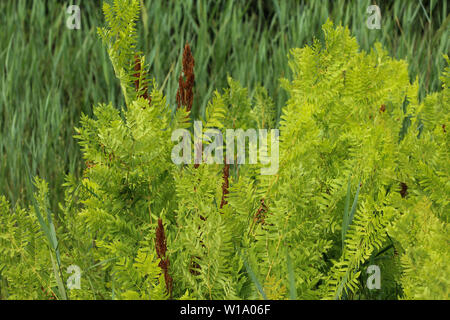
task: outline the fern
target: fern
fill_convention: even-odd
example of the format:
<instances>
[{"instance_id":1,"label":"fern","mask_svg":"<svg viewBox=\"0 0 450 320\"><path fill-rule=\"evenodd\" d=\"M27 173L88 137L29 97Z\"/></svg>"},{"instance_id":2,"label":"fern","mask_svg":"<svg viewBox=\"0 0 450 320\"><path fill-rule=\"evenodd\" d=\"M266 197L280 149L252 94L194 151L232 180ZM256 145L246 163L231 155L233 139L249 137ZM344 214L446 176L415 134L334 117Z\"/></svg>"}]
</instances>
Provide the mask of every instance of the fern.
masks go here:
<instances>
[{"instance_id":1,"label":"fern","mask_svg":"<svg viewBox=\"0 0 450 320\"><path fill-rule=\"evenodd\" d=\"M125 98L126 107L100 103L94 107L94 117L82 116L76 135L87 165L80 180L67 175L65 200L54 215L48 208L48 187L44 181L36 179L36 202L29 208L12 207L0 196L0 297L8 299L363 299L448 299L448 221L450 185L449 148L449 67L442 73L443 90L419 101L417 81L410 83L406 61L392 59L378 43L370 52L359 51L357 43L346 28L327 22L323 27L324 39L304 48L292 50L288 62L294 77L280 81L290 96L280 116L279 169L274 175L260 175L264 164L192 163L174 164L171 157L173 146L172 135L177 129L198 130L191 120L201 121L204 134L212 131L224 134L226 129L273 129L277 121L272 99L261 86L251 98L248 90L229 76L227 89L215 92L202 119L192 119L191 110L193 99L194 60L192 54L185 55L183 72L187 79L180 78L178 108L170 108L156 79L150 81L145 56L137 50L136 24L140 8L139 0L114 0L103 5L107 27L99 29ZM366 269L373 264L381 266L383 289L373 291L366 287ZM81 288L64 292L68 275L63 271L74 264L81 268ZM194 141L195 147L207 147L213 139ZM267 146L267 152L275 151L274 146Z\"/></svg>"}]
</instances>

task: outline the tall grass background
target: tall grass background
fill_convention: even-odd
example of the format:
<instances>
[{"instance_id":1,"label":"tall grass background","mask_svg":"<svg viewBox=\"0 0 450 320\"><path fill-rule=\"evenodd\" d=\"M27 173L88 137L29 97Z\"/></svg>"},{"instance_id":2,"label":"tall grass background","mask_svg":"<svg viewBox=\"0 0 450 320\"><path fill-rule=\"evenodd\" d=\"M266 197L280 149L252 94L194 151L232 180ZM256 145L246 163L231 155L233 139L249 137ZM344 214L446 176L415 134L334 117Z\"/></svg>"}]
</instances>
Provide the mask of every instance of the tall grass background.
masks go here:
<instances>
[{"instance_id":1,"label":"tall grass background","mask_svg":"<svg viewBox=\"0 0 450 320\"><path fill-rule=\"evenodd\" d=\"M278 78L289 77L287 58L290 48L311 44L313 37L321 39L321 27L327 18L347 26L365 51L378 41L382 43L394 57L406 59L409 64L411 79L419 78L421 96L440 89L439 74L445 64L442 55L449 52L450 18L446 1L418 1L414 0L374 1L323 0L307 1L274 0L228 1L187 0L179 1L159 0L141 1L143 10L139 26L140 46L150 64L150 73L164 89L170 107L174 108L183 47L186 42L190 43L195 60L195 73L196 79L193 112L194 117L201 117L213 91L225 87L228 74L248 88L251 96L257 84L264 85L275 102L279 116L287 97L279 88ZM81 113L91 114L94 103L112 101L119 109L124 103L106 52L96 34L96 29L103 24L101 1L44 1L0 0L0 146L0 194L6 194L12 203L29 203L30 197L26 187L26 166L30 167L31 173L46 179L50 183L52 208L63 198L62 186L65 174L79 175L84 166L79 149L73 135ZM81 30L69 30L66 26L66 8L71 4L78 4L81 9ZM367 6L377 4L381 10L382 18L380 30L366 28Z\"/></svg>"}]
</instances>

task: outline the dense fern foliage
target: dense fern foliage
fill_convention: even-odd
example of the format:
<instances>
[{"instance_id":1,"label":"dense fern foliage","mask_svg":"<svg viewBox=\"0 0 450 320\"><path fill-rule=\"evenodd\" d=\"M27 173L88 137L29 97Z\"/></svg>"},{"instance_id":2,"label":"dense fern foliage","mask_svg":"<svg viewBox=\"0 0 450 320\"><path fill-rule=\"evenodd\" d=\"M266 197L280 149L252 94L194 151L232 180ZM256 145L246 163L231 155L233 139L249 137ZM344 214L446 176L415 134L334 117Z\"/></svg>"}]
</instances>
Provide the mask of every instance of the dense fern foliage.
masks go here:
<instances>
[{"instance_id":1,"label":"dense fern foliage","mask_svg":"<svg viewBox=\"0 0 450 320\"><path fill-rule=\"evenodd\" d=\"M69 175L66 180L66 199L57 213L50 213L47 197L48 187L44 181L35 178L35 200L32 207L11 209L5 198L0 198L0 299L405 299L448 299L449 250L450 140L448 133L450 120L449 67L442 75L443 90L418 101L418 82L410 83L406 62L392 59L379 44L369 52L360 51L357 43L346 28L328 22L323 26L324 40L291 52L289 63L293 73L292 80L282 79L282 86L290 94L280 122L279 169L274 175L260 175L263 164L174 164L171 158L173 146L172 133L177 129L195 130L188 106L181 105L173 114L155 80L146 74L145 57L138 53L135 27L140 8L138 0L117 0L103 5L107 26L99 30L121 85L126 105L119 109L110 104L100 104L94 108L94 119L83 115L77 135L86 163L86 170L79 182ZM206 110L202 130L250 129L273 129L276 113L273 102L264 88L258 88L255 98L251 100L246 89L229 77L229 89L215 93ZM372 265L379 266L381 274L381 287L375 290L367 286L367 268ZM77 265L81 271L81 288L67 288L67 267ZM211 141L193 141L207 146Z\"/></svg>"}]
</instances>

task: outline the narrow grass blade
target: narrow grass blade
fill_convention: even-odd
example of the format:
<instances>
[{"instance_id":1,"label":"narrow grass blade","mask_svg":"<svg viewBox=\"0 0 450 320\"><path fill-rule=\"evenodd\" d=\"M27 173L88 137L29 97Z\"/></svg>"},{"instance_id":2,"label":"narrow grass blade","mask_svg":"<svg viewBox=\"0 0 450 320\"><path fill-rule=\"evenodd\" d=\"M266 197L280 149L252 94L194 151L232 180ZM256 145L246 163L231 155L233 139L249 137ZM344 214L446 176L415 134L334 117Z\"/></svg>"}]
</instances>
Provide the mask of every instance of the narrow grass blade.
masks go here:
<instances>
[{"instance_id":1,"label":"narrow grass blade","mask_svg":"<svg viewBox=\"0 0 450 320\"><path fill-rule=\"evenodd\" d=\"M297 295L295 278L294 271L291 258L289 254L287 247L286 250L287 266L288 272L290 300L297 300Z\"/></svg>"},{"instance_id":2,"label":"narrow grass blade","mask_svg":"<svg viewBox=\"0 0 450 320\"><path fill-rule=\"evenodd\" d=\"M344 211L342 228L341 232L342 240L342 252L344 248L345 235L349 225L349 208L350 204L351 186L351 177L349 176L348 182L347 193L345 203Z\"/></svg>"},{"instance_id":3,"label":"narrow grass blade","mask_svg":"<svg viewBox=\"0 0 450 320\"><path fill-rule=\"evenodd\" d=\"M358 185L356 193L352 206L350 213L348 225L350 226L352 222L354 215L356 211L357 204L360 190L361 184L361 180Z\"/></svg>"},{"instance_id":4,"label":"narrow grass blade","mask_svg":"<svg viewBox=\"0 0 450 320\"><path fill-rule=\"evenodd\" d=\"M55 261L50 251L50 253L51 259L54 273L58 287L59 294L62 300L68 300L66 292L64 285L60 276L60 269L56 262Z\"/></svg>"},{"instance_id":5,"label":"narrow grass blade","mask_svg":"<svg viewBox=\"0 0 450 320\"><path fill-rule=\"evenodd\" d=\"M52 260L54 275L57 282L61 298L67 301L67 297L64 285L61 279L61 262L55 228L52 219L51 214L49 209L47 207L47 215L48 225L44 220L38 205L30 182L32 178L28 164L26 164L27 175L29 179L26 184L28 191L31 197L32 202L35 209L35 213L42 230L48 241L50 251L50 255ZM56 257L56 264L55 264L52 252Z\"/></svg>"},{"instance_id":6,"label":"narrow grass blade","mask_svg":"<svg viewBox=\"0 0 450 320\"><path fill-rule=\"evenodd\" d=\"M251 279L255 285L261 295L262 295L263 299L267 300L267 297L260 282L259 281L256 275L253 271L250 265L244 255L243 255L239 252L240 255L243 260L245 268Z\"/></svg>"}]
</instances>

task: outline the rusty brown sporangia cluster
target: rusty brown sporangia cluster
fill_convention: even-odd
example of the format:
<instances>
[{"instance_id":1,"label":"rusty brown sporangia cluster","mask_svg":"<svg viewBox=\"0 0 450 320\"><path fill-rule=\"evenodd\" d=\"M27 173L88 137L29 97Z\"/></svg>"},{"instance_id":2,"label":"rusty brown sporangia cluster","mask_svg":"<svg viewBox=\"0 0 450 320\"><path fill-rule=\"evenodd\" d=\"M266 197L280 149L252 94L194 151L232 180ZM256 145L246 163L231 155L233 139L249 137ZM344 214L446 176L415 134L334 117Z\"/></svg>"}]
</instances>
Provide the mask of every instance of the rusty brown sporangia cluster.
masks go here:
<instances>
[{"instance_id":1,"label":"rusty brown sporangia cluster","mask_svg":"<svg viewBox=\"0 0 450 320\"><path fill-rule=\"evenodd\" d=\"M401 188L400 193L403 199L404 198L405 198L408 193L407 191L408 187L406 184L406 183L401 182L400 185Z\"/></svg>"},{"instance_id":2,"label":"rusty brown sporangia cluster","mask_svg":"<svg viewBox=\"0 0 450 320\"><path fill-rule=\"evenodd\" d=\"M158 220L158 225L156 231L156 239L155 244L157 255L160 260L159 266L162 270L164 274L167 293L168 291L170 298L172 295L173 280L169 273L169 267L170 263L169 259L166 255L167 247L163 224L161 217Z\"/></svg>"},{"instance_id":3,"label":"rusty brown sporangia cluster","mask_svg":"<svg viewBox=\"0 0 450 320\"><path fill-rule=\"evenodd\" d=\"M176 96L176 100L178 109L185 105L187 112L191 111L193 103L193 89L195 81L194 69L195 63L190 47L188 43L186 43L183 54L182 63L182 72L179 78L179 85ZM201 259L197 256L191 256L191 259L189 268L189 272L194 275L199 275L200 265L193 259ZM196 170L199 166L198 163L194 163L194 167ZM195 144L195 148L201 149L201 145ZM206 221L206 218L200 215L200 220ZM204 247L204 243L200 240L201 245ZM196 192L195 185L194 187L194 192Z\"/></svg>"},{"instance_id":4,"label":"rusty brown sporangia cluster","mask_svg":"<svg viewBox=\"0 0 450 320\"><path fill-rule=\"evenodd\" d=\"M260 223L264 225L265 224L265 220L268 209L264 201L264 199L261 199L260 202L261 203L259 208L253 219L254 223Z\"/></svg>"},{"instance_id":5,"label":"rusty brown sporangia cluster","mask_svg":"<svg viewBox=\"0 0 450 320\"><path fill-rule=\"evenodd\" d=\"M228 187L229 189L229 173L230 165L225 163L224 165L223 172L223 176L222 193L222 197L220 207L221 210L225 204L226 205L228 202L226 201L226 197L229 192Z\"/></svg>"},{"instance_id":6,"label":"rusty brown sporangia cluster","mask_svg":"<svg viewBox=\"0 0 450 320\"><path fill-rule=\"evenodd\" d=\"M135 62L134 71L137 71L134 75L135 79L136 79L134 83L136 92L139 92L140 84L141 86L140 79L145 79L146 76L145 71L141 71L143 72L142 78L140 73L142 68L140 59L138 55L135 55ZM142 90L144 92L139 95L139 96L149 101L149 106L151 103L151 98L148 94L148 87L146 83Z\"/></svg>"},{"instance_id":7,"label":"rusty brown sporangia cluster","mask_svg":"<svg viewBox=\"0 0 450 320\"><path fill-rule=\"evenodd\" d=\"M185 106L187 111L191 111L193 103L193 89L195 80L194 69L195 62L191 52L190 46L187 42L184 49L182 64L182 73L179 78L179 85L176 96L176 100L178 107ZM185 79L183 79L183 73Z\"/></svg>"},{"instance_id":8,"label":"rusty brown sporangia cluster","mask_svg":"<svg viewBox=\"0 0 450 320\"><path fill-rule=\"evenodd\" d=\"M42 286L41 285L41 289L44 295L46 296L47 300L55 300L57 299L56 295L52 292L50 292Z\"/></svg>"},{"instance_id":9,"label":"rusty brown sporangia cluster","mask_svg":"<svg viewBox=\"0 0 450 320\"><path fill-rule=\"evenodd\" d=\"M195 81L195 76L194 71L195 61L192 54L190 47L186 42L183 54L182 63L182 72L179 78L179 84L178 89L176 95L176 100L178 109L185 105L187 112L191 111L193 103L193 89ZM195 163L193 168L198 168L199 164ZM195 145L196 149L201 146ZM182 77L184 73L184 78Z\"/></svg>"},{"instance_id":10,"label":"rusty brown sporangia cluster","mask_svg":"<svg viewBox=\"0 0 450 320\"><path fill-rule=\"evenodd\" d=\"M176 100L178 108L185 106L187 111L191 111L193 103L193 89L195 81L194 69L195 63L189 44L186 43L183 54L182 63L182 73L179 78L179 85L176 96ZM222 187L222 197L220 207L221 210L227 203L226 196L229 192L228 190L229 186L229 164L225 164L223 170L223 177L224 181ZM194 261L194 257L191 257L190 269L190 273L194 275L199 275L200 265ZM198 163L194 164L195 169L199 167ZM202 216L199 217L205 222L206 218ZM202 146L195 145L196 149ZM195 257L196 259L200 259L199 257ZM196 191L194 186L194 192ZM203 247L202 241L200 241Z\"/></svg>"}]
</instances>

